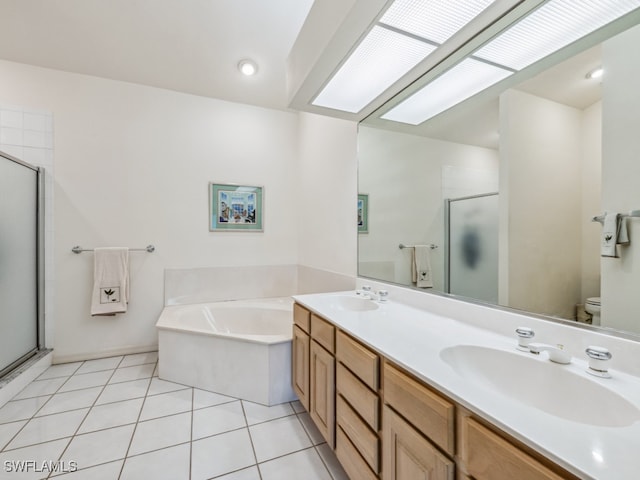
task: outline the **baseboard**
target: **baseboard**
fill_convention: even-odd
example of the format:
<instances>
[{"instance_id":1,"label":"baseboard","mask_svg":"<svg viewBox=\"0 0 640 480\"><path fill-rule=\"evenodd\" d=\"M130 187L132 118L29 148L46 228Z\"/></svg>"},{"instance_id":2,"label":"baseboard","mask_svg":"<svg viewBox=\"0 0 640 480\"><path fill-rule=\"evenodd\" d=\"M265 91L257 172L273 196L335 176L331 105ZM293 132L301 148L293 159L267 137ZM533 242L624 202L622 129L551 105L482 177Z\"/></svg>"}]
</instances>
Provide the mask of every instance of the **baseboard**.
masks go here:
<instances>
[{"instance_id":1,"label":"baseboard","mask_svg":"<svg viewBox=\"0 0 640 480\"><path fill-rule=\"evenodd\" d=\"M54 350L53 364L69 363L117 356L134 354L152 352L158 350L158 344L142 346L130 346L112 349L107 349L96 351L65 355L57 354Z\"/></svg>"}]
</instances>

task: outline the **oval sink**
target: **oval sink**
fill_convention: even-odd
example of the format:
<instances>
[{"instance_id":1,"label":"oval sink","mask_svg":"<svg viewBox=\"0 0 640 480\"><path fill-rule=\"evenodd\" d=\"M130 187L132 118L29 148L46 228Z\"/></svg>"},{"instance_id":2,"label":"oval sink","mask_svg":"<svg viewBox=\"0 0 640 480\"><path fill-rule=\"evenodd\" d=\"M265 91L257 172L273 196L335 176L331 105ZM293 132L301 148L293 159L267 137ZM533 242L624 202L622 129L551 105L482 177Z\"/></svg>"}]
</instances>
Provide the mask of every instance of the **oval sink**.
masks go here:
<instances>
[{"instance_id":1,"label":"oval sink","mask_svg":"<svg viewBox=\"0 0 640 480\"><path fill-rule=\"evenodd\" d=\"M499 393L563 419L597 426L620 427L629 426L640 419L640 410L633 404L615 392L596 382L578 375L555 363L535 358L528 358L523 354L479 346L459 345L442 350L440 356L458 375L480 387Z\"/></svg>"},{"instance_id":2,"label":"oval sink","mask_svg":"<svg viewBox=\"0 0 640 480\"><path fill-rule=\"evenodd\" d=\"M368 299L343 295L340 295L331 297L331 307L343 311L369 311L378 309L378 304Z\"/></svg>"}]
</instances>

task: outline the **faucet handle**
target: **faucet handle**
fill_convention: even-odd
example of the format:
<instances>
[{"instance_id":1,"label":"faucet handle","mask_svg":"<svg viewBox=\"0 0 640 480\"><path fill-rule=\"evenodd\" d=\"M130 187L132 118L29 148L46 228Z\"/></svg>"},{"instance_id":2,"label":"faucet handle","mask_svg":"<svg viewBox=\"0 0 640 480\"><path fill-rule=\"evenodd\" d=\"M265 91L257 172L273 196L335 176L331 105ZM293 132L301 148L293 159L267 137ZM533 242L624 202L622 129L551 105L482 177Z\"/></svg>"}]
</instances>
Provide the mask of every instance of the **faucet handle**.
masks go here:
<instances>
[{"instance_id":1,"label":"faucet handle","mask_svg":"<svg viewBox=\"0 0 640 480\"><path fill-rule=\"evenodd\" d=\"M371 292L372 294L371 286L367 285L363 285L361 289L362 290L357 291L356 293L364 298L368 299L371 298Z\"/></svg>"},{"instance_id":2,"label":"faucet handle","mask_svg":"<svg viewBox=\"0 0 640 480\"><path fill-rule=\"evenodd\" d=\"M586 371L592 375L604 378L609 378L612 376L607 372L612 355L608 349L604 347L594 346L589 346L584 350L589 358L589 367Z\"/></svg>"},{"instance_id":3,"label":"faucet handle","mask_svg":"<svg viewBox=\"0 0 640 480\"><path fill-rule=\"evenodd\" d=\"M515 331L518 336L518 344L517 349L523 351L530 351L528 346L531 341L531 339L535 336L535 332L531 328L527 327L518 327Z\"/></svg>"},{"instance_id":4,"label":"faucet handle","mask_svg":"<svg viewBox=\"0 0 640 480\"><path fill-rule=\"evenodd\" d=\"M379 290L377 293L379 302L384 302L388 301L389 292L386 290Z\"/></svg>"}]
</instances>

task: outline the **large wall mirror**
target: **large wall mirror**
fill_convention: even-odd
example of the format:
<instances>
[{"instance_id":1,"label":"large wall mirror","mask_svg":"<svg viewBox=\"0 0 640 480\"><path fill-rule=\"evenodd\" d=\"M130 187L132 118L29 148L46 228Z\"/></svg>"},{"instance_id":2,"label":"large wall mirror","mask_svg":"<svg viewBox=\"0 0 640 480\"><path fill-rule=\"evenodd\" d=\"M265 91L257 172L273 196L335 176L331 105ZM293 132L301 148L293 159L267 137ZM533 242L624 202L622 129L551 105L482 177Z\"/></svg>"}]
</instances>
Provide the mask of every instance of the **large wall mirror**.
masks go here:
<instances>
[{"instance_id":1,"label":"large wall mirror","mask_svg":"<svg viewBox=\"0 0 640 480\"><path fill-rule=\"evenodd\" d=\"M616 257L603 256L603 224L592 220L607 213L629 214L640 207L640 59L640 13L635 10L614 24L609 25L418 125L410 125L383 119L384 108L363 121L359 128L359 194L367 194L367 232L359 232L358 275L432 292L436 291L542 315L554 319L571 320L640 335L640 217L622 216L619 224L627 228L630 242L615 248ZM590 74L602 66L604 76L594 79ZM429 281L421 283L420 273L427 275ZM418 268L411 272L416 256Z\"/></svg>"}]
</instances>

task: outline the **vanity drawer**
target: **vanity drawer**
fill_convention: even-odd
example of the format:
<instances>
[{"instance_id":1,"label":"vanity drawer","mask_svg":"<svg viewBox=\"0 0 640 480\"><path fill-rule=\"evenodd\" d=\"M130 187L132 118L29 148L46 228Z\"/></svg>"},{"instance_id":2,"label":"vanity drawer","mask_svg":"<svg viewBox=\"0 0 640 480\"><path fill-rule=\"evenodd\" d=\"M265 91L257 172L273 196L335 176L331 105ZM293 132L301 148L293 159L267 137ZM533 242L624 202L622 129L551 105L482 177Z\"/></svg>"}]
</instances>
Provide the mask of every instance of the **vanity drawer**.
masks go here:
<instances>
[{"instance_id":1,"label":"vanity drawer","mask_svg":"<svg viewBox=\"0 0 640 480\"><path fill-rule=\"evenodd\" d=\"M455 405L431 390L424 385L388 363L384 364L384 401L432 441L450 455L454 453Z\"/></svg>"},{"instance_id":2,"label":"vanity drawer","mask_svg":"<svg viewBox=\"0 0 640 480\"><path fill-rule=\"evenodd\" d=\"M337 378L336 383L337 392L344 397L355 410L371 428L376 432L379 428L379 397L371 391L363 384L343 365L338 362L336 373Z\"/></svg>"},{"instance_id":3,"label":"vanity drawer","mask_svg":"<svg viewBox=\"0 0 640 480\"><path fill-rule=\"evenodd\" d=\"M342 429L339 426L336 430L336 456L347 474L350 480L377 480L378 478L370 469L365 461L359 454Z\"/></svg>"},{"instance_id":4,"label":"vanity drawer","mask_svg":"<svg viewBox=\"0 0 640 480\"><path fill-rule=\"evenodd\" d=\"M519 480L559 480L566 478L558 475L529 455L470 417L462 417L462 459L468 474L477 480L491 479L496 480L504 480L517 478Z\"/></svg>"},{"instance_id":5,"label":"vanity drawer","mask_svg":"<svg viewBox=\"0 0 640 480\"><path fill-rule=\"evenodd\" d=\"M378 355L367 348L341 331L339 331L336 340L336 358L346 366L361 380L370 388L374 391L377 391L379 387L379 359Z\"/></svg>"},{"instance_id":6,"label":"vanity drawer","mask_svg":"<svg viewBox=\"0 0 640 480\"><path fill-rule=\"evenodd\" d=\"M295 324L305 332L308 333L310 332L310 312L306 309L298 304L294 303L293 308L293 319Z\"/></svg>"},{"instance_id":7,"label":"vanity drawer","mask_svg":"<svg viewBox=\"0 0 640 480\"><path fill-rule=\"evenodd\" d=\"M344 432L350 440L353 445L374 472L379 472L380 465L379 458L379 440L377 435L366 424L339 394L337 398L336 410L337 424Z\"/></svg>"},{"instance_id":8,"label":"vanity drawer","mask_svg":"<svg viewBox=\"0 0 640 480\"><path fill-rule=\"evenodd\" d=\"M335 351L335 327L330 323L314 314L311 314L311 337L333 355Z\"/></svg>"}]
</instances>

